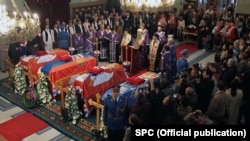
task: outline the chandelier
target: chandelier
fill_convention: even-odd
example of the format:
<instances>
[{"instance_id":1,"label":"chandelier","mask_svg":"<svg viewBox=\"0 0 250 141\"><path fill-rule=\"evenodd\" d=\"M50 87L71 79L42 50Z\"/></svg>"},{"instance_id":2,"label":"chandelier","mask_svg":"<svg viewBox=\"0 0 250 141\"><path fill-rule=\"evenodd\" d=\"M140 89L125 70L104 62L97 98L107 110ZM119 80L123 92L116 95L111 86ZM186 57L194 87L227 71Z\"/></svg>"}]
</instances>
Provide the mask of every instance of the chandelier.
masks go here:
<instances>
[{"instance_id":1,"label":"chandelier","mask_svg":"<svg viewBox=\"0 0 250 141\"><path fill-rule=\"evenodd\" d=\"M121 4L121 6L125 9L129 8L130 10L132 6L134 8L136 9L134 10L139 9L144 10L148 9L157 8L163 8L163 9L167 7L171 7L173 5L174 1L175 0L120 0Z\"/></svg>"},{"instance_id":2,"label":"chandelier","mask_svg":"<svg viewBox=\"0 0 250 141\"><path fill-rule=\"evenodd\" d=\"M40 27L40 23L38 15L35 13L33 14L29 8L25 0L22 0L23 3L26 9L21 11L18 7L15 2L15 0L11 0L11 3L15 10L11 11L4 5L0 5L0 26L0 45L14 43L14 42L18 42L22 39L24 38L28 40L31 40L35 38L41 31Z\"/></svg>"}]
</instances>

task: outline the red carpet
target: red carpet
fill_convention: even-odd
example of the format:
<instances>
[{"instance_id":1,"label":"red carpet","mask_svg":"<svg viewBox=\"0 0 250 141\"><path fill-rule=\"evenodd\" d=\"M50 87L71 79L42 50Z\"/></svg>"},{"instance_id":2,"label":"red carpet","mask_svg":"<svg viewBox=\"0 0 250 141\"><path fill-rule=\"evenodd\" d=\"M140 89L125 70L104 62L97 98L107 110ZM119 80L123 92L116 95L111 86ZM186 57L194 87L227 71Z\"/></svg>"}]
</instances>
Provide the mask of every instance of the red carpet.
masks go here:
<instances>
[{"instance_id":1,"label":"red carpet","mask_svg":"<svg viewBox=\"0 0 250 141\"><path fill-rule=\"evenodd\" d=\"M30 113L29 113L25 112L27 113L22 114L17 117L0 124L0 135L1 135L9 141L19 141L28 136L48 126L48 124L44 122Z\"/></svg>"},{"instance_id":2,"label":"red carpet","mask_svg":"<svg viewBox=\"0 0 250 141\"><path fill-rule=\"evenodd\" d=\"M184 49L187 48L190 55L190 53L192 53L197 50L197 45L193 42L182 42L184 43L179 43L181 44L177 45L176 50L177 55L177 59L182 57L183 56L179 53Z\"/></svg>"}]
</instances>

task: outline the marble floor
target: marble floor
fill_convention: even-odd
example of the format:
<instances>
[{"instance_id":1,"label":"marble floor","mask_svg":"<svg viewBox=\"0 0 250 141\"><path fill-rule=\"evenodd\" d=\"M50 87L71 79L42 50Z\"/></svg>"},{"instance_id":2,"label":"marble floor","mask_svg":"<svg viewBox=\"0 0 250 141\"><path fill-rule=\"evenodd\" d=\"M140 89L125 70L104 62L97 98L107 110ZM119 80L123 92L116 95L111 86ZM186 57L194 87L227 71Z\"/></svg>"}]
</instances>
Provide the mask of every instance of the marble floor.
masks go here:
<instances>
[{"instance_id":1,"label":"marble floor","mask_svg":"<svg viewBox=\"0 0 250 141\"><path fill-rule=\"evenodd\" d=\"M66 136L57 130L50 126L46 128L23 139L22 141L35 141L33 140L42 141L72 141L72 139ZM26 112L24 110L16 106L0 96L0 123L2 123L23 113L24 112ZM192 53L188 59L188 61L190 64L197 63L197 62L202 63L203 67L206 63L207 62L213 62L214 54L212 53L205 53L201 50L197 50L196 52ZM8 73L6 71L5 73L1 72L0 73L0 79L2 79L8 77ZM99 62L98 65L101 66L107 64L107 62ZM6 105L4 106L1 105Z\"/></svg>"}]
</instances>

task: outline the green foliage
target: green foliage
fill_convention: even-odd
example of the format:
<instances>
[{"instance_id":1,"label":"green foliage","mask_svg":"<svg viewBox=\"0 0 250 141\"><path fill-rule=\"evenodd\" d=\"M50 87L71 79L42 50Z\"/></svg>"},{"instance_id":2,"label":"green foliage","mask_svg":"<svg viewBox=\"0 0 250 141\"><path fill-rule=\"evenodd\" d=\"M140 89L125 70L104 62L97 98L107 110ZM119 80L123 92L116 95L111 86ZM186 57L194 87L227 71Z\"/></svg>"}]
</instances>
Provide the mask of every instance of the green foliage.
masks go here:
<instances>
[{"instance_id":1,"label":"green foliage","mask_svg":"<svg viewBox=\"0 0 250 141\"><path fill-rule=\"evenodd\" d=\"M78 107L76 94L72 87L69 87L69 89L70 93L65 96L65 107L68 111L68 116L71 123L75 125L76 124L77 124L78 119L81 117L82 113L80 112Z\"/></svg>"},{"instance_id":2,"label":"green foliage","mask_svg":"<svg viewBox=\"0 0 250 141\"><path fill-rule=\"evenodd\" d=\"M40 73L39 75L39 79L36 87L37 89L37 94L40 100L42 105L46 105L48 104L50 105L55 104L56 100L52 98L50 91L49 93L48 84L47 77L44 73Z\"/></svg>"},{"instance_id":3,"label":"green foliage","mask_svg":"<svg viewBox=\"0 0 250 141\"><path fill-rule=\"evenodd\" d=\"M14 92L19 94L22 95L23 95L23 94L25 91L27 87L27 84L23 68L18 64L15 66L14 73L14 83L15 87Z\"/></svg>"}]
</instances>

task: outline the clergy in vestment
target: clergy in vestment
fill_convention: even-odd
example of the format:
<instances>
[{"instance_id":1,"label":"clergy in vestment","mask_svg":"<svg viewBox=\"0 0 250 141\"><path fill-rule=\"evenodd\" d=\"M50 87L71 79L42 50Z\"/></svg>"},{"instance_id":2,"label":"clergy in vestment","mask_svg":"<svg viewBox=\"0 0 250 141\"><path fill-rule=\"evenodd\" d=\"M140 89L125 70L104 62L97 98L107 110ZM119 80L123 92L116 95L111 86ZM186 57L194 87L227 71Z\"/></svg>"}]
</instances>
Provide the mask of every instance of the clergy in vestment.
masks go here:
<instances>
[{"instance_id":1,"label":"clergy in vestment","mask_svg":"<svg viewBox=\"0 0 250 141\"><path fill-rule=\"evenodd\" d=\"M72 36L72 45L75 49L74 53L72 54L82 53L83 52L83 48L84 42L83 35L80 31L76 31L78 32Z\"/></svg>"},{"instance_id":2,"label":"clergy in vestment","mask_svg":"<svg viewBox=\"0 0 250 141\"><path fill-rule=\"evenodd\" d=\"M125 47L129 45L130 47L132 44L132 38L130 32L129 34L129 30L130 29L126 28L124 30L123 36L121 42L121 54L120 52L121 56L120 54L120 60L121 62L126 61L127 61L128 58L125 58L128 56L124 55L124 50L125 52L124 47Z\"/></svg>"},{"instance_id":3,"label":"clergy in vestment","mask_svg":"<svg viewBox=\"0 0 250 141\"><path fill-rule=\"evenodd\" d=\"M158 34L160 42L161 45L164 45L165 44L167 39L166 36L165 32L163 31L161 26L159 26L158 25L156 34ZM162 46L162 47L163 47L164 46Z\"/></svg>"},{"instance_id":4,"label":"clergy in vestment","mask_svg":"<svg viewBox=\"0 0 250 141\"><path fill-rule=\"evenodd\" d=\"M141 69L148 68L149 61L148 60L149 46L149 42L150 42L148 30L145 28L145 24L141 23L143 24L140 24L140 29L144 30L143 31L143 34L144 40L140 48L140 55L141 65Z\"/></svg>"},{"instance_id":5,"label":"clergy in vestment","mask_svg":"<svg viewBox=\"0 0 250 141\"><path fill-rule=\"evenodd\" d=\"M166 78L168 82L172 82L172 76L173 78L172 71L172 55L170 51L170 49L168 45L164 45L163 49L162 49L160 62L158 66L160 67L158 67L159 69L160 74L161 72L162 77L165 77Z\"/></svg>"},{"instance_id":6,"label":"clergy in vestment","mask_svg":"<svg viewBox=\"0 0 250 141\"><path fill-rule=\"evenodd\" d=\"M154 34L150 43L149 49L149 53L148 57L149 61L149 71L157 72L156 71L157 65L159 60L158 57L159 59L157 52L158 54L158 49L160 42L159 43L159 38L158 34Z\"/></svg>"},{"instance_id":7,"label":"clergy in vestment","mask_svg":"<svg viewBox=\"0 0 250 141\"><path fill-rule=\"evenodd\" d=\"M175 76L176 76L177 71L176 67L177 69L177 62L176 49L176 45L174 44L174 40L172 35L169 35L168 38L167 46L168 45L170 49L169 48L172 58L172 63L171 61L172 69L172 75ZM172 80L170 83L171 83L174 81Z\"/></svg>"},{"instance_id":8,"label":"clergy in vestment","mask_svg":"<svg viewBox=\"0 0 250 141\"><path fill-rule=\"evenodd\" d=\"M85 53L87 53L91 55L95 55L94 54L95 47L93 42L91 42L91 38L93 38L91 36L93 35L89 34L88 33L88 37L84 40L83 51Z\"/></svg>"},{"instance_id":9,"label":"clergy in vestment","mask_svg":"<svg viewBox=\"0 0 250 141\"><path fill-rule=\"evenodd\" d=\"M137 28L137 36L136 40L134 44L134 48L139 50L139 52L136 56L138 55L137 60L138 64L137 65L137 69L144 69L145 64L143 64L144 60L141 60L145 58L142 57L141 58L140 50L142 49L139 49L144 47L144 39L145 39L144 37L143 30L139 28L138 30ZM148 58L148 57L146 58L147 60Z\"/></svg>"},{"instance_id":10,"label":"clergy in vestment","mask_svg":"<svg viewBox=\"0 0 250 141\"><path fill-rule=\"evenodd\" d=\"M92 35L91 38L92 36L91 40L90 38L91 42L96 43L96 32L93 25L91 23L88 27L89 30L85 32L86 39L87 37L88 39L90 33Z\"/></svg>"},{"instance_id":11,"label":"clergy in vestment","mask_svg":"<svg viewBox=\"0 0 250 141\"><path fill-rule=\"evenodd\" d=\"M107 32L104 28L104 24L102 24L101 23L100 28L97 32L96 35L97 40L98 38L98 45L100 52L99 61L103 61L107 59L107 55L108 41L104 38L107 36Z\"/></svg>"},{"instance_id":12,"label":"clergy in vestment","mask_svg":"<svg viewBox=\"0 0 250 141\"><path fill-rule=\"evenodd\" d=\"M119 48L118 44L120 43L120 37L118 33L116 32L115 28L110 29L113 31L107 35L107 37L109 41L109 62L114 63L114 62L118 62L119 60Z\"/></svg>"}]
</instances>

